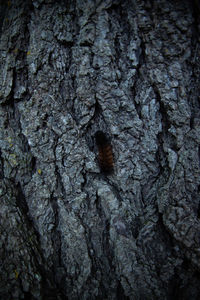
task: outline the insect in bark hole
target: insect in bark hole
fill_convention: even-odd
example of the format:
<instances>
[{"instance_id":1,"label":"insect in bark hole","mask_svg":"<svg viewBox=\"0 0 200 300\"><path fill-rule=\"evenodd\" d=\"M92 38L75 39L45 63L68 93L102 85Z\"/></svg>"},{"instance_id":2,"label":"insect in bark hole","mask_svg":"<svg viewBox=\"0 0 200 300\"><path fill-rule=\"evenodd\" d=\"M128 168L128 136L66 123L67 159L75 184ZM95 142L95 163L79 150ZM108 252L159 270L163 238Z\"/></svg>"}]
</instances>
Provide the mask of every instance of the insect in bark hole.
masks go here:
<instances>
[{"instance_id":1,"label":"insect in bark hole","mask_svg":"<svg viewBox=\"0 0 200 300\"><path fill-rule=\"evenodd\" d=\"M96 143L98 147L98 157L100 168L103 173L109 174L113 172L114 162L113 157L112 146L109 140L105 134L105 133L101 131L97 131L95 135Z\"/></svg>"}]
</instances>

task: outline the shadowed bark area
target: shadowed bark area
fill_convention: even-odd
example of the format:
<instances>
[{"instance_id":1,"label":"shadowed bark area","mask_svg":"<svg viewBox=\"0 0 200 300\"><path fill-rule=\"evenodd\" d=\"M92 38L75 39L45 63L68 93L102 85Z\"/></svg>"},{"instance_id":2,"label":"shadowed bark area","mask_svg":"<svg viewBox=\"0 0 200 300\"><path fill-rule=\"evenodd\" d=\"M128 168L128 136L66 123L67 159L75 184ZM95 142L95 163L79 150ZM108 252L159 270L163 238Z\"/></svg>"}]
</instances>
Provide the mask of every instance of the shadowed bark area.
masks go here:
<instances>
[{"instance_id":1,"label":"shadowed bark area","mask_svg":"<svg viewBox=\"0 0 200 300\"><path fill-rule=\"evenodd\" d=\"M200 298L200 117L199 84L200 59L199 18L200 7L197 1L137 0L89 1L73 0L65 1L37 0L27 1L18 0L14 1L0 1L0 220L0 299L52 299L87 300L166 299L187 300ZM114 171L110 174L102 173L98 163L98 146L95 141L96 131L102 131L111 145L114 159ZM110 150L101 153L101 164L106 155Z\"/></svg>"}]
</instances>

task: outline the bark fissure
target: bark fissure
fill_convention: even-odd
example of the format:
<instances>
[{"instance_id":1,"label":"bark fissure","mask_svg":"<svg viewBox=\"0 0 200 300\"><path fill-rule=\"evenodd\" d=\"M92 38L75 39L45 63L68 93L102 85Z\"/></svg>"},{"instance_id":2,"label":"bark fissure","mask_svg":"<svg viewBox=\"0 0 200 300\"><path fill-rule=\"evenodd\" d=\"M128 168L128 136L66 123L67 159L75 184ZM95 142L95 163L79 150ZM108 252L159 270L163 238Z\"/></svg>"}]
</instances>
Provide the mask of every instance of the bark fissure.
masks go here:
<instances>
[{"instance_id":1,"label":"bark fissure","mask_svg":"<svg viewBox=\"0 0 200 300\"><path fill-rule=\"evenodd\" d=\"M199 279L200 265L199 261L200 200L199 196L200 178L200 126L199 75L200 71L199 10L198 1L141 1L137 0L113 1L60 1L40 0L24 1L20 0L4 2L0 0L0 59L1 63L0 88L0 237L0 256L3 262L0 266L1 276L0 299L113 299L200 299ZM114 166L112 174L103 174L98 164L98 151L94 135L99 130L105 133L112 145Z\"/></svg>"}]
</instances>

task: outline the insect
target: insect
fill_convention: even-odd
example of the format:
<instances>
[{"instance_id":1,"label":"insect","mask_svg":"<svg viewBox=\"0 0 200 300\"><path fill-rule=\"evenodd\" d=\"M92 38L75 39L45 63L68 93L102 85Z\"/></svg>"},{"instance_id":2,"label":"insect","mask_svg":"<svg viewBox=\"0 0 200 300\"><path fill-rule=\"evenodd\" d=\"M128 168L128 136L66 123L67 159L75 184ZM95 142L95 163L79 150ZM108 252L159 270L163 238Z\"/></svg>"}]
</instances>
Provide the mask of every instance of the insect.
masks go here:
<instances>
[{"instance_id":1,"label":"insect","mask_svg":"<svg viewBox=\"0 0 200 300\"><path fill-rule=\"evenodd\" d=\"M96 143L98 147L98 158L100 167L102 172L108 174L112 173L114 165L113 157L112 146L109 140L106 136L104 132L100 131L97 131L95 135Z\"/></svg>"}]
</instances>

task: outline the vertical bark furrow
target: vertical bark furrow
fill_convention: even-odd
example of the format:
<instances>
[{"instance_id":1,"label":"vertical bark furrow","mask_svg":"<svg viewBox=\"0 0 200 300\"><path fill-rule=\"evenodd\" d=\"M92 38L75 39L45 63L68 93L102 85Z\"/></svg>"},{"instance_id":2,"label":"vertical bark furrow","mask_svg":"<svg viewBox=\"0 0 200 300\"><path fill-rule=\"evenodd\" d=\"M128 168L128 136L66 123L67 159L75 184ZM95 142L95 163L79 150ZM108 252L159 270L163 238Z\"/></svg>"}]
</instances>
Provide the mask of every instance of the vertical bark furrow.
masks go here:
<instances>
[{"instance_id":1,"label":"vertical bark furrow","mask_svg":"<svg viewBox=\"0 0 200 300\"><path fill-rule=\"evenodd\" d=\"M5 299L141 299L200 299L199 273L200 269L199 210L200 165L199 152L200 137L199 88L200 58L198 5L197 1L135 0L81 1L21 0L4 2L0 0L0 59L1 63L0 90L0 236L1 277L0 298ZM98 151L94 135L99 130L105 132L113 151L113 173L103 174L98 165ZM107 162L111 159L109 153L105 151Z\"/></svg>"}]
</instances>

